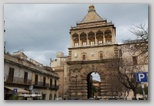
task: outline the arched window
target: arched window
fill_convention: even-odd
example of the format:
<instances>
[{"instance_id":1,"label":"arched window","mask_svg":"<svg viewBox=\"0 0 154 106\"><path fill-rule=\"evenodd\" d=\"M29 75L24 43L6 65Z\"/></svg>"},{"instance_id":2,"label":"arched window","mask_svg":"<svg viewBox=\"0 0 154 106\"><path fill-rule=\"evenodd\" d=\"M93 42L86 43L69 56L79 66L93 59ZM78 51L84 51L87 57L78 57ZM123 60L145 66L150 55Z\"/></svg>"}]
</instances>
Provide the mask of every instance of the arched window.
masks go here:
<instances>
[{"instance_id":1,"label":"arched window","mask_svg":"<svg viewBox=\"0 0 154 106\"><path fill-rule=\"evenodd\" d=\"M85 54L82 55L82 60L85 60L86 58Z\"/></svg>"},{"instance_id":2,"label":"arched window","mask_svg":"<svg viewBox=\"0 0 154 106\"><path fill-rule=\"evenodd\" d=\"M90 45L93 46L94 46L95 42L95 35L91 30L88 34L88 38L90 42Z\"/></svg>"},{"instance_id":3,"label":"arched window","mask_svg":"<svg viewBox=\"0 0 154 106\"><path fill-rule=\"evenodd\" d=\"M78 39L79 38L77 33L74 33L72 36L73 40Z\"/></svg>"},{"instance_id":4,"label":"arched window","mask_svg":"<svg viewBox=\"0 0 154 106\"><path fill-rule=\"evenodd\" d=\"M98 43L98 45L102 45L103 43L103 32L99 30L99 31L96 32L96 36Z\"/></svg>"},{"instance_id":5,"label":"arched window","mask_svg":"<svg viewBox=\"0 0 154 106\"><path fill-rule=\"evenodd\" d=\"M87 44L87 42L86 33L82 32L80 35L80 39L82 43L83 46L86 46Z\"/></svg>"},{"instance_id":6,"label":"arched window","mask_svg":"<svg viewBox=\"0 0 154 106\"><path fill-rule=\"evenodd\" d=\"M107 29L104 34L105 34L106 44L111 44L112 42L112 34L110 30L108 29Z\"/></svg>"},{"instance_id":7,"label":"arched window","mask_svg":"<svg viewBox=\"0 0 154 106\"><path fill-rule=\"evenodd\" d=\"M110 35L109 36L105 36L106 42L106 44L111 44L112 43L112 39L111 41L112 37Z\"/></svg>"},{"instance_id":8,"label":"arched window","mask_svg":"<svg viewBox=\"0 0 154 106\"><path fill-rule=\"evenodd\" d=\"M107 35L111 35L111 31L108 29L107 29L104 34Z\"/></svg>"},{"instance_id":9,"label":"arched window","mask_svg":"<svg viewBox=\"0 0 154 106\"><path fill-rule=\"evenodd\" d=\"M98 38L103 36L103 32L99 30L99 31L96 32L96 37Z\"/></svg>"},{"instance_id":10,"label":"arched window","mask_svg":"<svg viewBox=\"0 0 154 106\"><path fill-rule=\"evenodd\" d=\"M72 37L72 38L74 42L74 46L77 47L78 47L79 43L79 37L77 33L74 33Z\"/></svg>"},{"instance_id":11,"label":"arched window","mask_svg":"<svg viewBox=\"0 0 154 106\"><path fill-rule=\"evenodd\" d=\"M99 59L103 59L103 52L101 51L99 52L98 53Z\"/></svg>"},{"instance_id":12,"label":"arched window","mask_svg":"<svg viewBox=\"0 0 154 106\"><path fill-rule=\"evenodd\" d=\"M84 52L80 55L82 55L82 60L86 60L86 53Z\"/></svg>"},{"instance_id":13,"label":"arched window","mask_svg":"<svg viewBox=\"0 0 154 106\"><path fill-rule=\"evenodd\" d=\"M100 53L100 59L103 59L103 55L104 54Z\"/></svg>"}]
</instances>

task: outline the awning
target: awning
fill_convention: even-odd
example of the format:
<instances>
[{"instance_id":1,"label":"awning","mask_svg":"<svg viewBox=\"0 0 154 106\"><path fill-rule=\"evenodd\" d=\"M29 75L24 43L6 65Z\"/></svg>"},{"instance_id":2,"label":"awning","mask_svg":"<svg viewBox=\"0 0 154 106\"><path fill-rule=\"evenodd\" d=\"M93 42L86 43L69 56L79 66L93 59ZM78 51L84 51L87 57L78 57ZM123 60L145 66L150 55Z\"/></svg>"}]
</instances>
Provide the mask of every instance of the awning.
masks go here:
<instances>
[{"instance_id":1,"label":"awning","mask_svg":"<svg viewBox=\"0 0 154 106\"><path fill-rule=\"evenodd\" d=\"M17 93L29 93L29 91L23 89L18 87L13 87L3 86L6 88L12 91L15 89L17 89Z\"/></svg>"},{"instance_id":2,"label":"awning","mask_svg":"<svg viewBox=\"0 0 154 106\"><path fill-rule=\"evenodd\" d=\"M26 97L41 97L41 94L20 94L17 96Z\"/></svg>"}]
</instances>

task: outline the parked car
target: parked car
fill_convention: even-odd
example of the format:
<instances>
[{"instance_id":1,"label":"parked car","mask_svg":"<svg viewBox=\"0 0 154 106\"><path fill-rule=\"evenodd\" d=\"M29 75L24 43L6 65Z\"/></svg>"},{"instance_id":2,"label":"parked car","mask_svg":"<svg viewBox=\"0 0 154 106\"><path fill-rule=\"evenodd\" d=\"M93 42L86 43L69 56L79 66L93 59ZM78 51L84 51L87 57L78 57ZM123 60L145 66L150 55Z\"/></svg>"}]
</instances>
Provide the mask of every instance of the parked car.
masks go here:
<instances>
[{"instance_id":1,"label":"parked car","mask_svg":"<svg viewBox=\"0 0 154 106\"><path fill-rule=\"evenodd\" d=\"M91 97L87 100L95 100L95 99Z\"/></svg>"},{"instance_id":2,"label":"parked car","mask_svg":"<svg viewBox=\"0 0 154 106\"><path fill-rule=\"evenodd\" d=\"M111 98L108 98L108 100L117 100L117 98L113 98L115 97Z\"/></svg>"},{"instance_id":3,"label":"parked car","mask_svg":"<svg viewBox=\"0 0 154 106\"><path fill-rule=\"evenodd\" d=\"M64 100L60 97L59 97L54 100Z\"/></svg>"},{"instance_id":4,"label":"parked car","mask_svg":"<svg viewBox=\"0 0 154 106\"><path fill-rule=\"evenodd\" d=\"M79 98L75 97L70 97L72 98L68 98L68 100L79 100Z\"/></svg>"}]
</instances>

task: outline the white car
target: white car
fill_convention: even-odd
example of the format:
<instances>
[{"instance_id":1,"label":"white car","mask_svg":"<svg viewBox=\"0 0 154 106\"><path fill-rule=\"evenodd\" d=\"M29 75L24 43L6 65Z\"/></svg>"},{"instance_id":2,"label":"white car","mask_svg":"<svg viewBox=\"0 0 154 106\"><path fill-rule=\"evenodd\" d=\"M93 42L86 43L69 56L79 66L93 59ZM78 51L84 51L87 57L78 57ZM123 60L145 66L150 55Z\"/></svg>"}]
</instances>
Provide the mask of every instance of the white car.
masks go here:
<instances>
[{"instance_id":1,"label":"white car","mask_svg":"<svg viewBox=\"0 0 154 106\"><path fill-rule=\"evenodd\" d=\"M54 99L56 100L64 100L60 97L58 98Z\"/></svg>"}]
</instances>

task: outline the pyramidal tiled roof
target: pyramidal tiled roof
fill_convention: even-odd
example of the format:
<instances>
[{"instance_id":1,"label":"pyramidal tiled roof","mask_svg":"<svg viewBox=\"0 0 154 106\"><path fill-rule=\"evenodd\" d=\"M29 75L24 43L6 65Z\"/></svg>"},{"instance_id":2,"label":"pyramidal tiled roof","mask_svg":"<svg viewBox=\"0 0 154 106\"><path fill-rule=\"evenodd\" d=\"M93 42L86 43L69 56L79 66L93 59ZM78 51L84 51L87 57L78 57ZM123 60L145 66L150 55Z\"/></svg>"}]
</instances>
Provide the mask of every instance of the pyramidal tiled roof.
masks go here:
<instances>
[{"instance_id":1,"label":"pyramidal tiled roof","mask_svg":"<svg viewBox=\"0 0 154 106\"><path fill-rule=\"evenodd\" d=\"M91 22L98 21L102 21L103 19L96 13L95 8L92 4L90 7L89 5L89 9L87 14L81 22L82 23Z\"/></svg>"}]
</instances>

